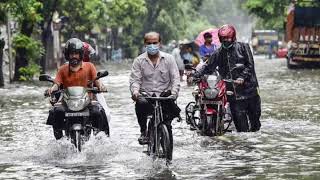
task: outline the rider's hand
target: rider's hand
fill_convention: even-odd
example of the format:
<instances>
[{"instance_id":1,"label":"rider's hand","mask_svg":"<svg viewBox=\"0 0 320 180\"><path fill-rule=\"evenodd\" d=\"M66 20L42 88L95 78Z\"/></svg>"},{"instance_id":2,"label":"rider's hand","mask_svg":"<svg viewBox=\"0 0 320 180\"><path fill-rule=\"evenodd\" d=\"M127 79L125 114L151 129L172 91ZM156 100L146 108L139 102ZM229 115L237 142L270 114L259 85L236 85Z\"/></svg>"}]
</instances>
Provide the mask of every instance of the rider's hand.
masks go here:
<instances>
[{"instance_id":1,"label":"rider's hand","mask_svg":"<svg viewBox=\"0 0 320 180\"><path fill-rule=\"evenodd\" d=\"M49 88L45 90L44 95L45 97L49 97L51 94L50 90L51 92L51 88Z\"/></svg>"},{"instance_id":2,"label":"rider's hand","mask_svg":"<svg viewBox=\"0 0 320 180\"><path fill-rule=\"evenodd\" d=\"M47 89L45 93L47 93L50 97L51 95L55 90L52 86L51 88Z\"/></svg>"},{"instance_id":3,"label":"rider's hand","mask_svg":"<svg viewBox=\"0 0 320 180\"><path fill-rule=\"evenodd\" d=\"M196 78L200 78L202 76L200 74L196 72L197 73L193 73L192 76L192 77Z\"/></svg>"},{"instance_id":4,"label":"rider's hand","mask_svg":"<svg viewBox=\"0 0 320 180\"><path fill-rule=\"evenodd\" d=\"M235 84L242 85L244 83L244 79L240 78L237 78L234 82Z\"/></svg>"},{"instance_id":5,"label":"rider's hand","mask_svg":"<svg viewBox=\"0 0 320 180\"><path fill-rule=\"evenodd\" d=\"M192 76L193 75L192 71L186 71L186 76Z\"/></svg>"},{"instance_id":6,"label":"rider's hand","mask_svg":"<svg viewBox=\"0 0 320 180\"><path fill-rule=\"evenodd\" d=\"M102 83L101 83L99 87L99 91L107 91L106 85L105 87Z\"/></svg>"},{"instance_id":7,"label":"rider's hand","mask_svg":"<svg viewBox=\"0 0 320 180\"><path fill-rule=\"evenodd\" d=\"M131 96L132 100L137 101L140 94L138 91L134 91L132 94L132 98Z\"/></svg>"},{"instance_id":8,"label":"rider's hand","mask_svg":"<svg viewBox=\"0 0 320 180\"><path fill-rule=\"evenodd\" d=\"M178 96L175 94L171 94L171 95L167 97L172 99L175 100L176 100Z\"/></svg>"}]
</instances>

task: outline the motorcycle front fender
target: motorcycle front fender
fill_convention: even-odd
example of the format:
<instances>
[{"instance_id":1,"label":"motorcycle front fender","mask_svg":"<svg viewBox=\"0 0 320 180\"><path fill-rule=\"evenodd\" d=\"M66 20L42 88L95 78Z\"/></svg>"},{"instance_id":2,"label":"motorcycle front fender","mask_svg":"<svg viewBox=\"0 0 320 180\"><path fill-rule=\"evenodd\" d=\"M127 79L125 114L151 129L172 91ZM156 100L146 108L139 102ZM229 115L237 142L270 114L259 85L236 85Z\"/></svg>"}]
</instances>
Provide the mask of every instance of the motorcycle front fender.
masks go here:
<instances>
[{"instance_id":1,"label":"motorcycle front fender","mask_svg":"<svg viewBox=\"0 0 320 180\"><path fill-rule=\"evenodd\" d=\"M209 115L213 115L217 114L217 111L215 109L211 108L207 108L206 110L206 114Z\"/></svg>"},{"instance_id":2,"label":"motorcycle front fender","mask_svg":"<svg viewBox=\"0 0 320 180\"><path fill-rule=\"evenodd\" d=\"M84 127L80 124L73 124L71 128L71 130L78 131L82 130L83 128Z\"/></svg>"}]
</instances>

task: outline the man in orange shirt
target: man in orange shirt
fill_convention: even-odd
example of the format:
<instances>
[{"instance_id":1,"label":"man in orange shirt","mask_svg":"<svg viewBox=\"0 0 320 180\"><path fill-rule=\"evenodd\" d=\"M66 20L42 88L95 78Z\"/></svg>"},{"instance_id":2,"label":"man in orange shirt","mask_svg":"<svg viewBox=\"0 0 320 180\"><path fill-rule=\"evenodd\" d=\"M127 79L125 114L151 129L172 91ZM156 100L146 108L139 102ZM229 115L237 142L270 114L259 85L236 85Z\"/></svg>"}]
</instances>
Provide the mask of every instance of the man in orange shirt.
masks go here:
<instances>
[{"instance_id":1,"label":"man in orange shirt","mask_svg":"<svg viewBox=\"0 0 320 180\"><path fill-rule=\"evenodd\" d=\"M88 62L83 62L83 53L84 55L83 42L77 38L73 38L67 41L64 54L66 59L69 63L63 64L59 69L55 79L54 84L48 91L49 94L57 90L62 86L65 88L73 86L77 86L88 87L88 81L94 80L97 76L97 72L95 67L92 63ZM65 108L60 104L54 106L53 110L49 115L47 123L48 124L53 126L54 133L55 139L60 139L62 136L62 129L64 125L65 112ZM108 136L109 133L109 129L106 116L104 110L100 104L96 105L90 104L89 108L90 114L90 118L94 126L100 130L105 131ZM99 90L106 90L102 83L98 79L94 82Z\"/></svg>"}]
</instances>

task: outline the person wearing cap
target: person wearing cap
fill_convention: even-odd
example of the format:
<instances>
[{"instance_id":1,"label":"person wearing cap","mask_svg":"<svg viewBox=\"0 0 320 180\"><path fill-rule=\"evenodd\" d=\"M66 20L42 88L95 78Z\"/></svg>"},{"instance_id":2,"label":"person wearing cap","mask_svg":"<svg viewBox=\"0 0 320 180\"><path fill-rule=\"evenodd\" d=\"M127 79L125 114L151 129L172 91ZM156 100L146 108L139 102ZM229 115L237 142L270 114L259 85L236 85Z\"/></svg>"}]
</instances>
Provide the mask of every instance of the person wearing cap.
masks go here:
<instances>
[{"instance_id":1,"label":"person wearing cap","mask_svg":"<svg viewBox=\"0 0 320 180\"><path fill-rule=\"evenodd\" d=\"M201 59L205 60L209 58L208 57L217 49L217 46L214 44L212 44L212 34L208 32L205 32L203 36L205 40L205 43L204 44L200 46L199 51Z\"/></svg>"}]
</instances>

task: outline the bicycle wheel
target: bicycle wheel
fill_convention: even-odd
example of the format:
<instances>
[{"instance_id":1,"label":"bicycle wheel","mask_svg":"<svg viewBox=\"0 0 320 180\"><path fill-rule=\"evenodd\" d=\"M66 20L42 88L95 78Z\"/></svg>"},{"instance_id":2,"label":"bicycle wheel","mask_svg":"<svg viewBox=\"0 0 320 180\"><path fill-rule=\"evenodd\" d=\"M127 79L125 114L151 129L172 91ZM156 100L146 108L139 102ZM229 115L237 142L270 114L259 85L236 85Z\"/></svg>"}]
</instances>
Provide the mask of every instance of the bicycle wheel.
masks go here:
<instances>
[{"instance_id":1,"label":"bicycle wheel","mask_svg":"<svg viewBox=\"0 0 320 180\"><path fill-rule=\"evenodd\" d=\"M155 153L155 138L154 138L155 136L152 125L151 121L150 120L148 124L148 128L147 135L148 139L147 154L150 155Z\"/></svg>"},{"instance_id":2,"label":"bicycle wheel","mask_svg":"<svg viewBox=\"0 0 320 180\"><path fill-rule=\"evenodd\" d=\"M165 124L161 124L158 128L159 128L158 133L159 131L158 139L159 137L160 146L156 148L158 148L158 157L163 158L165 158L167 160L171 160L172 158L172 153L170 145L170 137L168 129L166 125Z\"/></svg>"}]
</instances>

